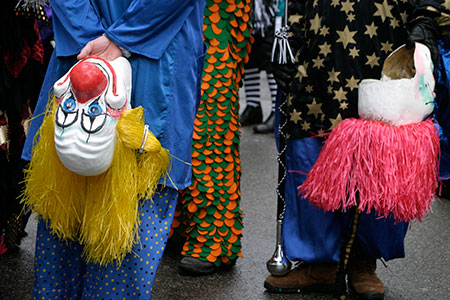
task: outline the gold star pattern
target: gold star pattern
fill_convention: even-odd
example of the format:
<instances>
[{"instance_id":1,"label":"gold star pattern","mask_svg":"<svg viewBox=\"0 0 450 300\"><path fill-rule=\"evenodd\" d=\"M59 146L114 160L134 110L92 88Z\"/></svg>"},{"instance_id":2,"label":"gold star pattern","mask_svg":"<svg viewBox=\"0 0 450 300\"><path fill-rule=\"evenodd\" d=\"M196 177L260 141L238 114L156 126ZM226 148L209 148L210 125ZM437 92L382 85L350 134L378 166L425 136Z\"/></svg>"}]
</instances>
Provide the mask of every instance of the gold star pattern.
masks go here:
<instances>
[{"instance_id":1,"label":"gold star pattern","mask_svg":"<svg viewBox=\"0 0 450 300\"><path fill-rule=\"evenodd\" d=\"M302 120L301 116L301 112L297 112L295 108L290 114L290 120L296 124L297 124L299 120L300 121Z\"/></svg>"},{"instance_id":2,"label":"gold star pattern","mask_svg":"<svg viewBox=\"0 0 450 300\"><path fill-rule=\"evenodd\" d=\"M317 135L319 137L324 137L325 136L325 132L322 130L318 130Z\"/></svg>"},{"instance_id":3,"label":"gold star pattern","mask_svg":"<svg viewBox=\"0 0 450 300\"><path fill-rule=\"evenodd\" d=\"M288 23L290 24L299 23L300 19L304 18L300 15L296 14L297 15L290 15L288 19Z\"/></svg>"},{"instance_id":4,"label":"gold star pattern","mask_svg":"<svg viewBox=\"0 0 450 300\"><path fill-rule=\"evenodd\" d=\"M352 56L354 58L359 56L359 52L360 50L355 47L357 46L353 47L352 50L351 48L349 52L349 56Z\"/></svg>"},{"instance_id":5,"label":"gold star pattern","mask_svg":"<svg viewBox=\"0 0 450 300\"><path fill-rule=\"evenodd\" d=\"M371 38L376 35L376 31L377 27L375 25L373 21L371 24L372 25L365 25L366 29L366 32L365 30L364 34L369 35L370 39Z\"/></svg>"},{"instance_id":6,"label":"gold star pattern","mask_svg":"<svg viewBox=\"0 0 450 300\"><path fill-rule=\"evenodd\" d=\"M329 34L329 30L330 28L326 26L322 26L320 29L320 35L325 37L325 36Z\"/></svg>"},{"instance_id":7,"label":"gold star pattern","mask_svg":"<svg viewBox=\"0 0 450 300\"><path fill-rule=\"evenodd\" d=\"M361 79L355 79L353 75L352 76L350 79L346 79L347 83L345 86L346 87L350 89L350 91L352 91L357 88L358 88L358 84L360 80Z\"/></svg>"},{"instance_id":8,"label":"gold star pattern","mask_svg":"<svg viewBox=\"0 0 450 300\"><path fill-rule=\"evenodd\" d=\"M402 12L401 14L400 12L400 17L403 23L406 23L408 17L408 13L406 12Z\"/></svg>"},{"instance_id":9,"label":"gold star pattern","mask_svg":"<svg viewBox=\"0 0 450 300\"><path fill-rule=\"evenodd\" d=\"M333 92L333 86L331 85L329 86L328 87L327 92L328 94L332 94Z\"/></svg>"},{"instance_id":10,"label":"gold star pattern","mask_svg":"<svg viewBox=\"0 0 450 300\"><path fill-rule=\"evenodd\" d=\"M340 1L338 0L332 0L331 2L331 6L335 7L338 6Z\"/></svg>"},{"instance_id":11,"label":"gold star pattern","mask_svg":"<svg viewBox=\"0 0 450 300\"><path fill-rule=\"evenodd\" d=\"M355 15L351 13L347 15L347 21L350 23L354 21L355 19Z\"/></svg>"},{"instance_id":12,"label":"gold star pattern","mask_svg":"<svg viewBox=\"0 0 450 300\"><path fill-rule=\"evenodd\" d=\"M332 52L331 49L331 45L329 44L325 41L323 45L319 45L320 51L319 53L324 55L325 57Z\"/></svg>"},{"instance_id":13,"label":"gold star pattern","mask_svg":"<svg viewBox=\"0 0 450 300\"><path fill-rule=\"evenodd\" d=\"M305 62L304 64L299 66L298 68L298 72L297 73L296 78L299 78L300 83L304 77L305 78L308 77L307 70L309 63L307 63Z\"/></svg>"},{"instance_id":14,"label":"gold star pattern","mask_svg":"<svg viewBox=\"0 0 450 300\"><path fill-rule=\"evenodd\" d=\"M323 113L321 109L322 103L317 103L315 98L313 100L312 104L307 104L309 111L308 110L308 115L313 114L317 119L318 115Z\"/></svg>"},{"instance_id":15,"label":"gold star pattern","mask_svg":"<svg viewBox=\"0 0 450 300\"><path fill-rule=\"evenodd\" d=\"M302 130L306 131L310 129L310 125L311 123L306 122L305 120L302 125Z\"/></svg>"},{"instance_id":16,"label":"gold star pattern","mask_svg":"<svg viewBox=\"0 0 450 300\"><path fill-rule=\"evenodd\" d=\"M298 76L304 79L299 87L297 79L292 83L295 91L301 90L304 96L295 95L289 110L288 119L292 118L291 125L296 127L295 138L300 138L311 135L317 135L319 129L328 133L329 127L335 127L343 119L357 116L357 97L359 84L363 78L373 78L370 72L377 71L381 68L384 58L395 50L396 46L401 44L407 36L405 26L410 15L409 4L403 4L406 0L393 1L389 0L362 1L358 0L332 0L325 2L313 0L307 1L309 10L293 30L295 36L303 37L304 51L300 54L296 67L300 67ZM355 70L354 66L359 66L359 70ZM322 93L323 100L318 96ZM304 63L309 62L309 67Z\"/></svg>"},{"instance_id":17,"label":"gold star pattern","mask_svg":"<svg viewBox=\"0 0 450 300\"><path fill-rule=\"evenodd\" d=\"M332 124L330 128L331 129L335 128L339 123L343 120L341 114L339 113L337 117L335 119L329 118L330 123Z\"/></svg>"},{"instance_id":18,"label":"gold star pattern","mask_svg":"<svg viewBox=\"0 0 450 300\"><path fill-rule=\"evenodd\" d=\"M393 44L388 42L385 43L381 42L382 48L381 46L381 51L384 51L386 53L392 52L393 51L392 46L393 48Z\"/></svg>"},{"instance_id":19,"label":"gold star pattern","mask_svg":"<svg viewBox=\"0 0 450 300\"><path fill-rule=\"evenodd\" d=\"M391 19L390 25L393 29L394 28L400 27L399 22L396 18L392 18L394 19Z\"/></svg>"},{"instance_id":20,"label":"gold star pattern","mask_svg":"<svg viewBox=\"0 0 450 300\"><path fill-rule=\"evenodd\" d=\"M343 102L340 103L340 109L345 110L348 108L348 103L343 101Z\"/></svg>"},{"instance_id":21,"label":"gold star pattern","mask_svg":"<svg viewBox=\"0 0 450 300\"><path fill-rule=\"evenodd\" d=\"M323 61L324 63L324 58L317 57L316 59L312 59L313 63L314 61L313 67L319 69L322 67L324 67Z\"/></svg>"},{"instance_id":22,"label":"gold star pattern","mask_svg":"<svg viewBox=\"0 0 450 300\"><path fill-rule=\"evenodd\" d=\"M353 5L355 4L353 3L349 0L348 0L344 2L341 2L342 7L341 7L340 11L345 11L345 12L348 16L349 12L353 12L354 10Z\"/></svg>"},{"instance_id":23,"label":"gold star pattern","mask_svg":"<svg viewBox=\"0 0 450 300\"><path fill-rule=\"evenodd\" d=\"M382 4L378 3L374 3L377 9L377 10L374 14L374 16L380 16L383 23L386 19L387 18L393 18L391 11L394 6L388 4L387 0L384 0Z\"/></svg>"},{"instance_id":24,"label":"gold star pattern","mask_svg":"<svg viewBox=\"0 0 450 300\"><path fill-rule=\"evenodd\" d=\"M296 52L295 57L295 61L298 61L299 59L299 57L301 53L301 51L300 50Z\"/></svg>"},{"instance_id":25,"label":"gold star pattern","mask_svg":"<svg viewBox=\"0 0 450 300\"><path fill-rule=\"evenodd\" d=\"M375 66L379 66L379 57L377 57L375 51L373 54L369 56L369 55L366 56L367 60L366 65L370 65L372 69Z\"/></svg>"},{"instance_id":26,"label":"gold star pattern","mask_svg":"<svg viewBox=\"0 0 450 300\"><path fill-rule=\"evenodd\" d=\"M342 89L344 88L340 87L337 91L335 89L334 94L335 94L333 98L334 99L338 100L340 102L343 100L347 100L346 94L348 93Z\"/></svg>"},{"instance_id":27,"label":"gold star pattern","mask_svg":"<svg viewBox=\"0 0 450 300\"><path fill-rule=\"evenodd\" d=\"M353 43L351 44L356 44L356 42L353 37L358 32L356 31L350 31L348 27L348 25L346 25L343 31L336 31L336 32L339 36L338 41L337 39L338 44L340 41L343 45L345 50L346 47L347 49L348 44Z\"/></svg>"},{"instance_id":28,"label":"gold star pattern","mask_svg":"<svg viewBox=\"0 0 450 300\"><path fill-rule=\"evenodd\" d=\"M322 18L318 16L320 15L317 13L314 18L315 19L310 20L311 27L311 31L312 29L316 35L320 29L321 23Z\"/></svg>"},{"instance_id":29,"label":"gold star pattern","mask_svg":"<svg viewBox=\"0 0 450 300\"><path fill-rule=\"evenodd\" d=\"M334 68L334 66L331 71L332 72L328 72L329 77L328 81L332 82L331 83L335 82L339 82L338 76L339 76L341 72L336 72Z\"/></svg>"}]
</instances>

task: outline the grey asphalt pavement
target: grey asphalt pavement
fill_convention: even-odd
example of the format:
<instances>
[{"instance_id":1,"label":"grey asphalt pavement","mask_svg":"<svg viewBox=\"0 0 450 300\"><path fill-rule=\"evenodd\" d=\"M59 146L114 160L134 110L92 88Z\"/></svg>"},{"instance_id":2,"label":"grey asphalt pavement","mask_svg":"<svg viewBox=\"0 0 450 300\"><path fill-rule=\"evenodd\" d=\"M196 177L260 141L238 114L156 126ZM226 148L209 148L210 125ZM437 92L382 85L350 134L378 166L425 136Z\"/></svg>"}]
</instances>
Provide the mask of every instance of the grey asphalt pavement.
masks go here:
<instances>
[{"instance_id":1,"label":"grey asphalt pavement","mask_svg":"<svg viewBox=\"0 0 450 300\"><path fill-rule=\"evenodd\" d=\"M242 171L242 207L245 214L244 219L243 258L239 260L234 268L205 277L192 277L179 275L176 266L179 256L178 252L170 251L166 252L157 273L152 299L161 300L185 299L208 300L236 300L247 299L251 300L330 299L327 295L314 294L310 295L288 295L268 294L263 287L264 280L268 273L264 264L273 253L275 246L275 225L276 197L275 190L277 179L276 151L273 134L254 134L251 127L242 128L241 149ZM450 298L450 201L445 199L433 202L433 212L422 221L412 223L406 238L406 258L388 262L386 267L378 261L378 273L386 287L386 300L417 300L421 299L434 300L445 300ZM0 300L30 300L33 276L33 264L36 221L31 219L27 228L28 235L23 241L20 251L13 254L0 256ZM266 85L263 100L263 108L265 116L269 115L270 105Z\"/></svg>"}]
</instances>

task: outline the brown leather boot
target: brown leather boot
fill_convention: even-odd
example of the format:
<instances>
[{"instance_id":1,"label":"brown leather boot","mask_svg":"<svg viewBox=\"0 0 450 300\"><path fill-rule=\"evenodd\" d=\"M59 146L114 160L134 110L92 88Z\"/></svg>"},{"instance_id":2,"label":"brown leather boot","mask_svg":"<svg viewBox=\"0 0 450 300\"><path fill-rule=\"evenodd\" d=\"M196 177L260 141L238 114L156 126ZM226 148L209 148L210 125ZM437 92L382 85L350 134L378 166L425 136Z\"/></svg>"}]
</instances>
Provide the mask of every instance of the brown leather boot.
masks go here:
<instances>
[{"instance_id":1,"label":"brown leather boot","mask_svg":"<svg viewBox=\"0 0 450 300\"><path fill-rule=\"evenodd\" d=\"M328 293L332 293L334 288L334 284L336 276L337 266L333 264L302 264L284 276L274 276L272 275L268 276L264 283L264 287L270 292L277 293L296 293L309 292Z\"/></svg>"},{"instance_id":2,"label":"brown leather boot","mask_svg":"<svg viewBox=\"0 0 450 300\"><path fill-rule=\"evenodd\" d=\"M376 267L376 260L362 253L359 249L355 249L355 253L350 258L347 271L350 288L356 295L357 299L368 300L380 300L384 299L384 286L382 282L375 273Z\"/></svg>"}]
</instances>

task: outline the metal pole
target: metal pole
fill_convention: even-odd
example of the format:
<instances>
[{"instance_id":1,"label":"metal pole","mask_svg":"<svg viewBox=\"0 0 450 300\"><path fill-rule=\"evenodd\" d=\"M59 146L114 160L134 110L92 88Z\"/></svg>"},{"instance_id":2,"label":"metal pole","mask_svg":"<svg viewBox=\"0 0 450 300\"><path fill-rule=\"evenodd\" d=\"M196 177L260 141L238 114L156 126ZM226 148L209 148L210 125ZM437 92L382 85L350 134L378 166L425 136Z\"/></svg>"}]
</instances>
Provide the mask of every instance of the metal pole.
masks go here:
<instances>
[{"instance_id":1,"label":"metal pole","mask_svg":"<svg viewBox=\"0 0 450 300\"><path fill-rule=\"evenodd\" d=\"M284 197L285 193L286 168L285 163L286 141L287 109L288 95L281 91L281 96L279 108L278 144L278 154L277 158L278 164L278 182L276 191L277 193L277 204L276 247L274 253L267 263L267 268L270 273L275 276L283 276L290 272L291 268L291 262L285 257L282 244L282 228L286 205ZM290 54L290 62L294 63L292 52L288 40L288 1L284 0L285 2L283 23L280 32L276 32L272 52L272 61L275 61L275 53L278 45L280 53L278 61L279 64L284 64L289 63L286 57Z\"/></svg>"},{"instance_id":2,"label":"metal pole","mask_svg":"<svg viewBox=\"0 0 450 300\"><path fill-rule=\"evenodd\" d=\"M267 268L270 273L275 276L282 276L288 274L291 268L291 262L285 257L282 244L282 227L286 205L284 197L285 193L285 187L286 171L285 162L286 140L286 129L287 117L286 119L287 96L283 93L281 93L281 98L279 110L280 112L280 120L278 130L279 151L277 159L278 163L278 183L276 191L277 193L277 212L276 243L276 247L274 253L271 258L267 263Z\"/></svg>"}]
</instances>

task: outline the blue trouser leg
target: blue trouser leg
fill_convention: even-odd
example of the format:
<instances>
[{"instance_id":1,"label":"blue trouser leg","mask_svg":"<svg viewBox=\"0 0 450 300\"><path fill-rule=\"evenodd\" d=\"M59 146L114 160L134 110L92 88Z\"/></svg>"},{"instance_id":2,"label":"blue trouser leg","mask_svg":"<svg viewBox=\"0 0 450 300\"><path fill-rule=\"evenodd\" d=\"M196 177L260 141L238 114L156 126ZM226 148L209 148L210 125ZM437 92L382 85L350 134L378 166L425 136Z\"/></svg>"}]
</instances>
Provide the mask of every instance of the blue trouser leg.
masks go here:
<instances>
[{"instance_id":1,"label":"blue trouser leg","mask_svg":"<svg viewBox=\"0 0 450 300\"><path fill-rule=\"evenodd\" d=\"M82 257L82 247L79 243L62 241L50 233L50 229L41 221L39 221L36 246L35 271L35 279L33 293L34 299L124 299L128 300L139 299L149 299L151 295L151 290L159 263L162 257L171 227L177 200L178 193L175 189L166 188L154 195L153 202L147 201L143 204L140 214L141 223L139 228L140 242L135 245L131 253L127 255L120 266L112 264L103 267L92 263L86 264Z\"/></svg>"}]
</instances>

